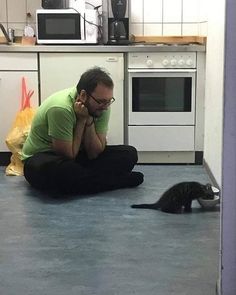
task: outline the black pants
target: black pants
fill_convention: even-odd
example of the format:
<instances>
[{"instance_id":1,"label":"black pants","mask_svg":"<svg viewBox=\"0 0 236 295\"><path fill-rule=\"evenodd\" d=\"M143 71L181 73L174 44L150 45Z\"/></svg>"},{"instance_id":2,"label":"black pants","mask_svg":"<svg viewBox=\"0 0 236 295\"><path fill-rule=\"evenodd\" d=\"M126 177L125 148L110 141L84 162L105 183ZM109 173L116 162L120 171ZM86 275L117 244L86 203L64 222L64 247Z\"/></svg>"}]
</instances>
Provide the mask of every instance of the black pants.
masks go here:
<instances>
[{"instance_id":1,"label":"black pants","mask_svg":"<svg viewBox=\"0 0 236 295\"><path fill-rule=\"evenodd\" d=\"M26 160L24 164L24 175L27 181L35 188L41 190L55 190L64 193L80 193L84 194L116 189L126 187L136 186L143 182L143 175L138 172L131 172L138 160L136 148L130 146L121 145L117 146L107 146L104 151L95 160L89 160L85 152L80 152L75 160L68 159L53 152L44 152L38 153Z\"/></svg>"}]
</instances>

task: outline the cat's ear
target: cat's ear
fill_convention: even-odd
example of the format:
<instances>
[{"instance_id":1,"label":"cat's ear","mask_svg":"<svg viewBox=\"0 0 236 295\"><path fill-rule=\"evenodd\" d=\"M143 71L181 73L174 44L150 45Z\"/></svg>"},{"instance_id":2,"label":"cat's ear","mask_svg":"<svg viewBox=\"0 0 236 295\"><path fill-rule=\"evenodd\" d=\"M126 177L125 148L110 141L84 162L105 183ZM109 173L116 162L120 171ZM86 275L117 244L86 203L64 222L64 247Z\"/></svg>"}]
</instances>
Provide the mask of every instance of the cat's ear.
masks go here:
<instances>
[{"instance_id":1,"label":"cat's ear","mask_svg":"<svg viewBox=\"0 0 236 295\"><path fill-rule=\"evenodd\" d=\"M207 190L212 190L212 185L209 183L208 182L205 186Z\"/></svg>"}]
</instances>

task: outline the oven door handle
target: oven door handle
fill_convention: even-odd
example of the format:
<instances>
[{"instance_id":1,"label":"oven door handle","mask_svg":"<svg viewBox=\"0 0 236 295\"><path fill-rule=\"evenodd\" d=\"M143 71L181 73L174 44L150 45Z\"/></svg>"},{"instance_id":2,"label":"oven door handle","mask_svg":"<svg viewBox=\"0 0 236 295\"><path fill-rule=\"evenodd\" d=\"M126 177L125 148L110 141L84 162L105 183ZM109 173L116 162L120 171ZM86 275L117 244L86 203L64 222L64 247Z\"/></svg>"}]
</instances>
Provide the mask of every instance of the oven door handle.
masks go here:
<instances>
[{"instance_id":1,"label":"oven door handle","mask_svg":"<svg viewBox=\"0 0 236 295\"><path fill-rule=\"evenodd\" d=\"M196 69L128 69L128 72L131 73L195 73L196 71Z\"/></svg>"}]
</instances>

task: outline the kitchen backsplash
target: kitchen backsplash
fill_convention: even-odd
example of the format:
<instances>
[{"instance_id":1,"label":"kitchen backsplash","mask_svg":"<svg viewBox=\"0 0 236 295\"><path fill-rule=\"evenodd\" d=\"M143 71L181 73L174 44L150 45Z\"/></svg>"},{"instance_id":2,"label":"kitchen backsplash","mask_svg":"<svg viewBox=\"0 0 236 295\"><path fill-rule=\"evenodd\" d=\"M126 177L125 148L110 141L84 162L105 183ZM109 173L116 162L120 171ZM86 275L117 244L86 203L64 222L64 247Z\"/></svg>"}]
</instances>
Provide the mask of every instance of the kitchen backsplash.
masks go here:
<instances>
[{"instance_id":1,"label":"kitchen backsplash","mask_svg":"<svg viewBox=\"0 0 236 295\"><path fill-rule=\"evenodd\" d=\"M207 36L207 0L131 0L130 5L131 9L130 16L130 33L137 35L162 36L173 36L178 35L182 36L191 35L196 35ZM0 0L0 22L7 28L14 28L16 36L22 36L25 25L29 24L35 29L35 10L41 8L41 0ZM91 8L91 5L97 6L101 4L102 0L89 0L90 5L87 4L87 8Z\"/></svg>"}]
</instances>

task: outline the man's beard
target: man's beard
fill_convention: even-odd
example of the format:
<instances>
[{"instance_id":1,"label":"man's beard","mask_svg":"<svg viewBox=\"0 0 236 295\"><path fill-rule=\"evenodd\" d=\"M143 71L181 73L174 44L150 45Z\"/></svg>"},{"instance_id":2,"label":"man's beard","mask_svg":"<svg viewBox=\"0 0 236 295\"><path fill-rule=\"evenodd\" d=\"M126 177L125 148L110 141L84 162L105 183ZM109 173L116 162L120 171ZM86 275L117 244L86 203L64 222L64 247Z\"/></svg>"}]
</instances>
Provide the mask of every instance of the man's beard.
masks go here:
<instances>
[{"instance_id":1,"label":"man's beard","mask_svg":"<svg viewBox=\"0 0 236 295\"><path fill-rule=\"evenodd\" d=\"M84 104L87 109L90 116L94 118L98 118L102 115L103 111L104 110L100 110L92 111L88 101L87 100Z\"/></svg>"},{"instance_id":2,"label":"man's beard","mask_svg":"<svg viewBox=\"0 0 236 295\"><path fill-rule=\"evenodd\" d=\"M92 112L89 107L88 105L87 110L88 108L88 112L91 117L98 118L102 115L103 111L104 110L100 110L94 111Z\"/></svg>"},{"instance_id":3,"label":"man's beard","mask_svg":"<svg viewBox=\"0 0 236 295\"><path fill-rule=\"evenodd\" d=\"M101 117L101 116L103 112L103 110L98 111L92 112L88 111L89 115L95 118L97 118Z\"/></svg>"}]
</instances>

